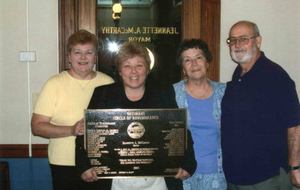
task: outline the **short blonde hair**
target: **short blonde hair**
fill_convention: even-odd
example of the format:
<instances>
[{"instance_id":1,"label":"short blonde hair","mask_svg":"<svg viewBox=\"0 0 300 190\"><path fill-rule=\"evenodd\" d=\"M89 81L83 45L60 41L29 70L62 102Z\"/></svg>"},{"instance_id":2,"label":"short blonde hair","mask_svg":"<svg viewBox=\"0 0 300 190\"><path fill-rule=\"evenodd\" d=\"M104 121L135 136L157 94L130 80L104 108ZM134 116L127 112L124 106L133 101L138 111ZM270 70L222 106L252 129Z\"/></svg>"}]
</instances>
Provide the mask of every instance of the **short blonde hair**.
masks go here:
<instances>
[{"instance_id":1,"label":"short blonde hair","mask_svg":"<svg viewBox=\"0 0 300 190\"><path fill-rule=\"evenodd\" d=\"M125 61L136 56L138 56L144 58L146 65L147 70L149 71L150 69L151 60L147 49L146 46L141 43L137 42L125 42L120 48L116 56L115 63L116 66L119 70L120 71L121 64Z\"/></svg>"}]
</instances>

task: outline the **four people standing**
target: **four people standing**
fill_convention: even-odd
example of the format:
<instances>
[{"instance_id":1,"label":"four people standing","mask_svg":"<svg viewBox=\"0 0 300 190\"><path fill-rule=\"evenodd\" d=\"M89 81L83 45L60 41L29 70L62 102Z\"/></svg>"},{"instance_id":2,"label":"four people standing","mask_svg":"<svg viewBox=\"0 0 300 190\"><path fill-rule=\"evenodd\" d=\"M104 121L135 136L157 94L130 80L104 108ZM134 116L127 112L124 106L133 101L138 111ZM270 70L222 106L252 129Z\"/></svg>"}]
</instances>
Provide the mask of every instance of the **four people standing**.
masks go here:
<instances>
[{"instance_id":1,"label":"four people standing","mask_svg":"<svg viewBox=\"0 0 300 190\"><path fill-rule=\"evenodd\" d=\"M230 50L230 54L234 62L239 63L233 74L232 81L228 83L222 102L222 114L221 121L222 131L221 136L223 155L223 165L226 178L228 182L228 189L243 189L248 190L257 189L261 190L284 189L292 189L290 181L286 172L290 169L290 174L292 182L299 187L300 183L300 172L299 168L300 160L300 109L295 84L286 72L277 64L268 59L260 49L262 40L258 28L254 23L247 21L240 21L232 26L227 41Z\"/></svg>"},{"instance_id":2,"label":"four people standing","mask_svg":"<svg viewBox=\"0 0 300 190\"><path fill-rule=\"evenodd\" d=\"M188 124L188 129L191 131L194 143L195 157L197 161L197 168L195 174L184 182L184 189L187 190L226 190L226 182L223 171L222 164L222 153L220 143L220 135L221 101L225 91L226 84L212 81L207 78L207 71L209 68L209 63L212 59L212 55L208 48L207 44L203 41L199 39L193 39L189 40L184 40L180 45L177 54L177 61L187 79L174 84L176 99L179 108L187 108Z\"/></svg>"},{"instance_id":3,"label":"four people standing","mask_svg":"<svg viewBox=\"0 0 300 190\"><path fill-rule=\"evenodd\" d=\"M241 21L232 26L227 41L232 59L238 64L231 81L227 85L209 80L206 76L212 57L205 42L197 39L186 40L181 43L178 51L177 60L187 78L173 85L174 89L170 87L163 90L147 85L146 79L150 69L150 59L146 48L138 43L125 43L117 55L116 64L123 82L96 88L88 108L93 109L100 108L104 109L117 108L177 108L186 108L188 112L188 128L192 133L193 140L189 138L189 146L186 159L175 178L161 178L102 180L100 186L104 189L182 189L182 183L179 179L184 180L184 189L188 190L199 189L226 189L228 180L228 189L269 189L292 189L291 180L294 185L300 186L300 106L294 82L280 66L268 59L260 49L262 38L255 23L247 21ZM84 152L82 135L84 131L83 122L83 111L87 106L94 88L101 85L113 83L112 79L102 73L93 71L93 66L96 61L98 44L95 36L84 30L80 30L69 38L68 47L70 70L61 73L51 78L45 85L37 102L32 119L32 134L50 139L48 154L52 175L54 189L83 189L83 183L76 174L75 166L75 137L79 135L76 141L76 164L82 173L81 177L85 182L97 181L97 177ZM194 157L194 151L198 166L193 176L196 165ZM222 165L222 153L221 146L223 150L223 159L224 175ZM290 169L290 179L287 173Z\"/></svg>"}]
</instances>

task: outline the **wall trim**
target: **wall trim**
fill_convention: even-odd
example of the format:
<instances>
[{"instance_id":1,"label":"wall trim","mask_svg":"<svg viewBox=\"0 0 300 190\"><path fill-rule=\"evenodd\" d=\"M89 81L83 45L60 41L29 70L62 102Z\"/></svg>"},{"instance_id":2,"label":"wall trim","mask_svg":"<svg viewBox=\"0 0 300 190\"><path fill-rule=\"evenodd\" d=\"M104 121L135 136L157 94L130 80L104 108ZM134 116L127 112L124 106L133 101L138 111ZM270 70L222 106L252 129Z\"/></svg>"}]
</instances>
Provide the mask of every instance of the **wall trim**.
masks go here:
<instances>
[{"instance_id":1,"label":"wall trim","mask_svg":"<svg viewBox=\"0 0 300 190\"><path fill-rule=\"evenodd\" d=\"M27 144L0 144L0 158L28 158L29 156L29 145ZM48 144L32 144L32 158L48 158L47 150L48 146Z\"/></svg>"}]
</instances>

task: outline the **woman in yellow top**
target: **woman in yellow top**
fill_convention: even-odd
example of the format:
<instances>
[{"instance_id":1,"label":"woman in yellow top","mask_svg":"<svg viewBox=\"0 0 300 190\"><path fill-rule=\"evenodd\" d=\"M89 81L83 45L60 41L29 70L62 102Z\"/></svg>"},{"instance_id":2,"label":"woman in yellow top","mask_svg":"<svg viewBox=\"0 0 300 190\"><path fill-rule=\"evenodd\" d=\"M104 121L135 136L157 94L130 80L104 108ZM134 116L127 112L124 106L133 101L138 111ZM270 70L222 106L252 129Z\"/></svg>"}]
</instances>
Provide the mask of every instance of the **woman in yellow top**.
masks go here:
<instances>
[{"instance_id":1,"label":"woman in yellow top","mask_svg":"<svg viewBox=\"0 0 300 190\"><path fill-rule=\"evenodd\" d=\"M96 36L85 30L79 30L69 37L67 46L68 58L70 65L70 70L65 71L50 78L43 87L36 104L31 123L32 131L34 135L50 139L48 150L48 155L52 176L53 190L61 189L66 190L70 189L74 190L83 189L87 189L86 185L76 173L75 164L75 136L84 134L84 127L83 123L84 111L87 107L95 87L102 85L113 83L113 79L103 73L93 71L93 67L97 60L98 41Z\"/></svg>"}]
</instances>

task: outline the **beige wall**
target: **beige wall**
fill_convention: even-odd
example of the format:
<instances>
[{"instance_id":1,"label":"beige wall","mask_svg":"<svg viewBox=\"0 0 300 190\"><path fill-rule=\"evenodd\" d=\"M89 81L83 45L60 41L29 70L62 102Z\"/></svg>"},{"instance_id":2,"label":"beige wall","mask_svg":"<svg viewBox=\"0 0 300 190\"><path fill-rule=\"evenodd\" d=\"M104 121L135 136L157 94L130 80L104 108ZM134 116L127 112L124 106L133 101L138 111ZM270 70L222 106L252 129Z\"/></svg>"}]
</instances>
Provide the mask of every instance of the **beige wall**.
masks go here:
<instances>
[{"instance_id":1,"label":"beige wall","mask_svg":"<svg viewBox=\"0 0 300 190\"><path fill-rule=\"evenodd\" d=\"M57 73L58 67L58 45L57 41L58 31L57 0L0 0L0 62L1 66L0 73L0 123L0 144L28 144L32 139L34 144L38 142L44 143L49 141L39 138L31 138L30 127L30 120L32 112L32 94L40 91L43 85L49 77ZM20 62L19 57L20 51L36 51L36 62Z\"/></svg>"},{"instance_id":2,"label":"beige wall","mask_svg":"<svg viewBox=\"0 0 300 190\"><path fill-rule=\"evenodd\" d=\"M228 37L230 27L239 20L248 20L254 22L258 25L262 39L262 45L261 50L264 51L266 56L283 67L287 71L291 78L295 81L298 94L300 94L300 47L300 0L249 0L245 1L239 0L221 0L221 40L220 45L221 49L220 64L220 81L225 82L230 81L231 77L236 65L230 58L229 51L225 41Z\"/></svg>"},{"instance_id":3,"label":"beige wall","mask_svg":"<svg viewBox=\"0 0 300 190\"><path fill-rule=\"evenodd\" d=\"M46 143L49 141L38 137L32 137L30 131L30 121L33 103L32 94L39 92L46 81L50 76L58 73L58 11L57 0L0 0L0 98L0 144L17 144L40 143ZM245 1L239 0L221 0L221 69L220 77L222 82L229 81L236 64L231 61L225 41L228 36L228 32L231 25L240 20L250 20L257 23L260 29L263 38L262 49L268 57L282 66L290 75L296 83L299 95L300 89L300 68L299 64L300 56L300 0L249 0ZM36 51L37 57L37 62L19 62L19 51Z\"/></svg>"}]
</instances>

